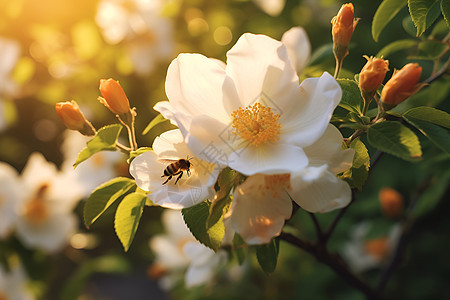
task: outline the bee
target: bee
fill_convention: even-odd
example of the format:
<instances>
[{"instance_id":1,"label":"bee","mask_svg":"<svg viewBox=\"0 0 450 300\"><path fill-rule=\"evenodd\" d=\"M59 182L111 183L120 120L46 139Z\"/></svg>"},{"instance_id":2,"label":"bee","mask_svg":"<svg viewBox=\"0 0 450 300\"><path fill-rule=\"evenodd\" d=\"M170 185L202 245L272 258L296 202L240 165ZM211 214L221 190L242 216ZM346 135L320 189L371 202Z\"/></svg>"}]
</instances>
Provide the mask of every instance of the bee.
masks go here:
<instances>
[{"instance_id":1,"label":"bee","mask_svg":"<svg viewBox=\"0 0 450 300\"><path fill-rule=\"evenodd\" d=\"M193 158L186 157L188 158L184 159L180 159L175 161L173 160L169 160L170 164L164 169L164 174L160 177L163 177L168 176L167 180L163 183L162 182L163 185L167 183L174 176L179 175L176 180L175 184L180 180L185 170L189 177L190 175L190 167L194 165L189 161Z\"/></svg>"}]
</instances>

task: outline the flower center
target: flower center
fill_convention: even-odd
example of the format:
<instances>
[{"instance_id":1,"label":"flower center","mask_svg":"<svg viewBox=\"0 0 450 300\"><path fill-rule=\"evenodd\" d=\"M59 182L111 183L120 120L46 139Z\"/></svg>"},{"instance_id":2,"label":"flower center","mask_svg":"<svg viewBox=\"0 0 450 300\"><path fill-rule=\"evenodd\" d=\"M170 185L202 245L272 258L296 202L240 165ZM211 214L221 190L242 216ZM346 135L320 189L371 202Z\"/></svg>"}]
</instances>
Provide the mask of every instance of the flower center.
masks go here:
<instances>
[{"instance_id":1,"label":"flower center","mask_svg":"<svg viewBox=\"0 0 450 300\"><path fill-rule=\"evenodd\" d=\"M24 216L26 220L35 225L39 225L43 223L47 219L49 214L47 206L45 202L44 196L50 186L47 184L43 184L37 191L33 197L26 205L24 209Z\"/></svg>"},{"instance_id":2,"label":"flower center","mask_svg":"<svg viewBox=\"0 0 450 300\"><path fill-rule=\"evenodd\" d=\"M232 126L234 129L233 133L248 141L254 146L258 146L261 144L266 144L270 142L274 142L280 139L279 134L280 136L281 125L279 122L280 115L273 113L270 107L267 107L260 103L256 103L244 109L241 107L231 113L232 119L233 117Z\"/></svg>"}]
</instances>

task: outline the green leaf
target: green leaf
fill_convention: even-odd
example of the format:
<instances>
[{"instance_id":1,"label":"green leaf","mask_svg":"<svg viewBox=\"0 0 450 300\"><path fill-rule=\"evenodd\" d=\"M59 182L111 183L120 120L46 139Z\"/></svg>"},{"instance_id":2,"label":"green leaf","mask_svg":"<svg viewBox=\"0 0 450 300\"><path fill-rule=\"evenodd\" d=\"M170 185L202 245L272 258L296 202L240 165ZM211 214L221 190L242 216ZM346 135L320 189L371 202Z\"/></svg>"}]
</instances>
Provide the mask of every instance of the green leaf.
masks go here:
<instances>
[{"instance_id":1,"label":"green leaf","mask_svg":"<svg viewBox=\"0 0 450 300\"><path fill-rule=\"evenodd\" d=\"M124 248L125 252L128 250L132 242L138 227L139 223L146 201L147 197L140 193L133 193L126 196L121 202L118 207L116 212L114 225L116 233Z\"/></svg>"},{"instance_id":2,"label":"green leaf","mask_svg":"<svg viewBox=\"0 0 450 300\"><path fill-rule=\"evenodd\" d=\"M337 79L338 82L342 90L342 97L339 106L347 110L358 114L362 114L362 109L364 102L361 96L361 93L357 82L353 80L345 79Z\"/></svg>"},{"instance_id":3,"label":"green leaf","mask_svg":"<svg viewBox=\"0 0 450 300\"><path fill-rule=\"evenodd\" d=\"M222 218L216 223L212 226L208 228L207 225L207 221L211 205L209 201L205 201L192 207L183 209L182 212L184 220L189 229L196 239L203 244L208 247L216 251L217 251L221 243L225 233L225 228L223 223Z\"/></svg>"},{"instance_id":4,"label":"green leaf","mask_svg":"<svg viewBox=\"0 0 450 300\"><path fill-rule=\"evenodd\" d=\"M418 129L423 134L434 144L443 151L450 155L450 134L448 130L439 126L440 125L449 128L450 126L450 117L448 113L433 108L427 107L419 107L410 110L405 113L403 117L406 121Z\"/></svg>"},{"instance_id":5,"label":"green leaf","mask_svg":"<svg viewBox=\"0 0 450 300\"><path fill-rule=\"evenodd\" d=\"M149 131L157 125L166 121L168 121L168 120L164 118L161 114L159 114L151 121L150 122L143 131L142 134L142 135L146 135Z\"/></svg>"},{"instance_id":6,"label":"green leaf","mask_svg":"<svg viewBox=\"0 0 450 300\"><path fill-rule=\"evenodd\" d=\"M118 124L114 124L102 127L91 140L87 142L87 146L80 152L74 165L74 168L84 161L91 157L94 154L101 151L116 151L116 143L122 128L122 125Z\"/></svg>"},{"instance_id":7,"label":"green leaf","mask_svg":"<svg viewBox=\"0 0 450 300\"><path fill-rule=\"evenodd\" d=\"M441 20L434 26L433 27L432 31L430 34L429 38L438 38L438 40L441 36L443 38L447 33L449 29L445 20Z\"/></svg>"},{"instance_id":8,"label":"green leaf","mask_svg":"<svg viewBox=\"0 0 450 300\"><path fill-rule=\"evenodd\" d=\"M127 161L128 164L130 164L132 160L141 154L152 150L152 148L150 147L141 147L134 151L131 151L129 157Z\"/></svg>"},{"instance_id":9,"label":"green leaf","mask_svg":"<svg viewBox=\"0 0 450 300\"><path fill-rule=\"evenodd\" d=\"M216 194L211 204L209 214L207 221L207 227L211 227L222 219L224 215L228 212L232 200L230 194L231 190L234 186L235 179L238 173L233 170L229 168L224 168L219 175L217 181L219 189Z\"/></svg>"},{"instance_id":10,"label":"green leaf","mask_svg":"<svg viewBox=\"0 0 450 300\"><path fill-rule=\"evenodd\" d=\"M442 0L441 3L441 11L443 15L448 27L450 28L450 1L446 0Z\"/></svg>"},{"instance_id":11,"label":"green leaf","mask_svg":"<svg viewBox=\"0 0 450 300\"><path fill-rule=\"evenodd\" d=\"M121 197L127 194L135 185L134 181L131 179L122 177L118 177L111 180L103 184L96 189L89 197L86 202L84 206L84 221L87 228L89 228L111 205L117 200Z\"/></svg>"},{"instance_id":12,"label":"green leaf","mask_svg":"<svg viewBox=\"0 0 450 300\"><path fill-rule=\"evenodd\" d=\"M260 265L264 272L268 274L273 272L276 268L279 250L279 239L272 239L268 244L260 245L256 248L257 259Z\"/></svg>"},{"instance_id":13,"label":"green leaf","mask_svg":"<svg viewBox=\"0 0 450 300\"><path fill-rule=\"evenodd\" d=\"M343 173L341 177L343 180L347 181L352 188L357 188L361 190L368 176L369 169L370 165L370 158L366 146L359 139L355 139L350 145L349 149L350 148L355 150L355 154L353 160L352 167L348 170Z\"/></svg>"},{"instance_id":14,"label":"green leaf","mask_svg":"<svg viewBox=\"0 0 450 300\"><path fill-rule=\"evenodd\" d=\"M428 40L426 41L421 42L418 46L419 53L416 55L408 57L409 58L413 59L430 60L435 60L440 58L444 53L448 51L448 44L437 41Z\"/></svg>"},{"instance_id":15,"label":"green leaf","mask_svg":"<svg viewBox=\"0 0 450 300\"><path fill-rule=\"evenodd\" d=\"M234 237L233 238L233 248L234 252L236 255L239 265L242 265L245 260L246 256L245 248L247 247L246 243L245 242L239 234L235 233Z\"/></svg>"},{"instance_id":16,"label":"green leaf","mask_svg":"<svg viewBox=\"0 0 450 300\"><path fill-rule=\"evenodd\" d=\"M446 192L448 188L448 184L450 177L450 173L446 172L443 176L435 176L431 182L432 186L428 187L423 194L419 198L415 208L412 213L412 217L420 218L426 215L432 211L438 204L441 199L444 199Z\"/></svg>"},{"instance_id":17,"label":"green leaf","mask_svg":"<svg viewBox=\"0 0 450 300\"><path fill-rule=\"evenodd\" d=\"M408 161L416 161L420 159L422 155L421 147L417 137L410 129L398 122L390 121L379 122L368 128L367 136L369 143L382 151L398 157Z\"/></svg>"},{"instance_id":18,"label":"green leaf","mask_svg":"<svg viewBox=\"0 0 450 300\"><path fill-rule=\"evenodd\" d=\"M399 11L407 5L407 0L384 0L378 8L374 16L372 24L372 34L373 38L377 43L380 34L387 24L397 15Z\"/></svg>"},{"instance_id":19,"label":"green leaf","mask_svg":"<svg viewBox=\"0 0 450 300\"><path fill-rule=\"evenodd\" d=\"M443 111L430 107L421 106L421 107L412 108L403 114L403 117L417 119L433 123L434 124L450 129L450 116L447 112Z\"/></svg>"},{"instance_id":20,"label":"green leaf","mask_svg":"<svg viewBox=\"0 0 450 300\"><path fill-rule=\"evenodd\" d=\"M387 57L391 54L399 51L408 49L418 45L419 41L407 39L403 40L401 40L395 41L387 45L380 50L376 55L376 57Z\"/></svg>"},{"instance_id":21,"label":"green leaf","mask_svg":"<svg viewBox=\"0 0 450 300\"><path fill-rule=\"evenodd\" d=\"M433 6L438 5L438 0L408 0L409 12L414 23L417 29L417 36L419 36L437 19L438 15L430 13Z\"/></svg>"}]
</instances>

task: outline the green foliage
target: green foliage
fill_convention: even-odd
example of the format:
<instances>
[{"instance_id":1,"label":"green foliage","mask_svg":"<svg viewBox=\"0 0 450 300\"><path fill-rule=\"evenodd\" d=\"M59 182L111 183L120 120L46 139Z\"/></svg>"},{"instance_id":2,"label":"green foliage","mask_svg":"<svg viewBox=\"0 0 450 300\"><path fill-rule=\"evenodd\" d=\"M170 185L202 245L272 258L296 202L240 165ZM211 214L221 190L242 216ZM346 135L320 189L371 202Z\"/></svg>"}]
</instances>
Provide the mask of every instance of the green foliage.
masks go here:
<instances>
[{"instance_id":1,"label":"green foliage","mask_svg":"<svg viewBox=\"0 0 450 300\"><path fill-rule=\"evenodd\" d=\"M211 203L207 200L192 207L183 209L182 212L184 220L187 226L196 239L203 244L208 247L216 251L217 251L221 243L225 233L225 228L221 217L217 223L210 227L207 226L207 220L208 220Z\"/></svg>"},{"instance_id":2,"label":"green foliage","mask_svg":"<svg viewBox=\"0 0 450 300\"><path fill-rule=\"evenodd\" d=\"M407 0L384 0L378 8L374 16L372 24L372 35L373 39L377 42L381 33L387 24L397 15L399 11L407 5Z\"/></svg>"},{"instance_id":3,"label":"green foliage","mask_svg":"<svg viewBox=\"0 0 450 300\"><path fill-rule=\"evenodd\" d=\"M364 100L362 99L360 90L357 82L353 80L345 79L337 79L338 82L342 90L342 97L339 106L347 110L358 114L362 114L362 108L364 104Z\"/></svg>"},{"instance_id":4,"label":"green foliage","mask_svg":"<svg viewBox=\"0 0 450 300\"><path fill-rule=\"evenodd\" d=\"M256 253L259 264L264 272L268 274L274 272L276 268L277 264L278 257L279 251L279 239L272 239L268 244L260 245L256 246Z\"/></svg>"},{"instance_id":5,"label":"green foliage","mask_svg":"<svg viewBox=\"0 0 450 300\"><path fill-rule=\"evenodd\" d=\"M429 107L418 107L409 110L403 114L403 118L409 123L418 129L423 134L434 144L443 151L450 155L450 134L448 130L447 130L450 126L450 117L448 113ZM442 128L443 127L448 128L446 129Z\"/></svg>"},{"instance_id":6,"label":"green foliage","mask_svg":"<svg viewBox=\"0 0 450 300\"><path fill-rule=\"evenodd\" d=\"M233 245L233 250L237 258L239 265L242 265L246 258L246 253L245 249L247 246L245 242L239 234L235 233L233 238L232 247Z\"/></svg>"},{"instance_id":7,"label":"green foliage","mask_svg":"<svg viewBox=\"0 0 450 300\"><path fill-rule=\"evenodd\" d=\"M84 222L87 228L89 228L111 205L120 198L124 196L129 193L131 189L135 186L134 180L127 178L122 177L118 177L111 180L103 184L96 189L89 197L86 202L84 206Z\"/></svg>"},{"instance_id":8,"label":"green foliage","mask_svg":"<svg viewBox=\"0 0 450 300\"><path fill-rule=\"evenodd\" d=\"M442 0L441 3L441 10L448 27L450 27L450 1L446 0Z\"/></svg>"},{"instance_id":9,"label":"green foliage","mask_svg":"<svg viewBox=\"0 0 450 300\"><path fill-rule=\"evenodd\" d=\"M87 146L80 152L75 163L74 162L74 167L78 166L82 162L86 160L96 153L102 151L116 151L116 143L120 133L122 129L122 125L118 124L115 124L102 127L91 140L87 142Z\"/></svg>"},{"instance_id":10,"label":"green foliage","mask_svg":"<svg viewBox=\"0 0 450 300\"><path fill-rule=\"evenodd\" d=\"M139 223L147 198L145 194L139 193L131 193L126 196L121 202L118 207L116 212L114 225L116 233L123 246L125 251L129 251L128 250L133 240L138 227Z\"/></svg>"},{"instance_id":11,"label":"green foliage","mask_svg":"<svg viewBox=\"0 0 450 300\"><path fill-rule=\"evenodd\" d=\"M131 267L128 261L124 257L116 255L105 255L93 259L84 261L67 281L62 288L60 295L60 299L71 300L79 299L81 294L83 291L87 282L91 276L97 273L120 274L131 271Z\"/></svg>"},{"instance_id":12,"label":"green foliage","mask_svg":"<svg viewBox=\"0 0 450 300\"><path fill-rule=\"evenodd\" d=\"M219 188L211 204L207 221L207 227L211 227L222 219L223 217L228 211L231 205L232 200L230 194L232 188L233 188L236 177L239 174L233 170L229 168L224 168L221 172L218 177L217 183Z\"/></svg>"},{"instance_id":13,"label":"green foliage","mask_svg":"<svg viewBox=\"0 0 450 300\"><path fill-rule=\"evenodd\" d=\"M142 134L142 135L146 135L149 131L159 124L169 120L164 118L161 114L159 114L151 121L150 122L143 131Z\"/></svg>"},{"instance_id":14,"label":"green foliage","mask_svg":"<svg viewBox=\"0 0 450 300\"><path fill-rule=\"evenodd\" d=\"M348 182L352 188L357 188L361 190L368 176L370 165L370 158L366 146L359 139L355 139L350 145L349 149L350 148L355 150L355 154L353 160L352 167L346 171L342 174L341 178Z\"/></svg>"},{"instance_id":15,"label":"green foliage","mask_svg":"<svg viewBox=\"0 0 450 300\"><path fill-rule=\"evenodd\" d=\"M418 47L419 53L413 57L414 59L431 60L436 60L440 58L443 54L448 51L449 47L446 43L441 43L443 42L437 41L428 40L419 43Z\"/></svg>"},{"instance_id":16,"label":"green foliage","mask_svg":"<svg viewBox=\"0 0 450 300\"><path fill-rule=\"evenodd\" d=\"M417 29L417 36L422 35L425 30L435 21L440 14L439 7L439 0L408 0L408 5L410 14L413 21ZM433 9L435 12L437 7L437 13L433 13ZM434 10L433 7L436 7Z\"/></svg>"},{"instance_id":17,"label":"green foliage","mask_svg":"<svg viewBox=\"0 0 450 300\"><path fill-rule=\"evenodd\" d=\"M448 184L450 177L450 173L446 172L443 176L436 176L432 179L431 183L434 187L426 189L424 193L420 197L412 214L412 216L418 218L423 217L432 211L437 206L441 199L443 199L448 188Z\"/></svg>"},{"instance_id":18,"label":"green foliage","mask_svg":"<svg viewBox=\"0 0 450 300\"><path fill-rule=\"evenodd\" d=\"M129 159L127 161L128 164L130 164L132 160L141 154L152 150L152 148L148 147L141 147L134 151L132 151L130 152Z\"/></svg>"},{"instance_id":19,"label":"green foliage","mask_svg":"<svg viewBox=\"0 0 450 300\"><path fill-rule=\"evenodd\" d=\"M380 50L376 55L376 57L384 57L384 58L388 57L393 53L403 50L406 50L418 45L419 41L408 39L404 39L406 40L401 40L395 41L387 45Z\"/></svg>"},{"instance_id":20,"label":"green foliage","mask_svg":"<svg viewBox=\"0 0 450 300\"><path fill-rule=\"evenodd\" d=\"M410 129L398 122L390 121L379 122L368 128L367 136L369 143L382 151L409 161L416 161L420 159L422 155L421 147L417 137Z\"/></svg>"}]
</instances>

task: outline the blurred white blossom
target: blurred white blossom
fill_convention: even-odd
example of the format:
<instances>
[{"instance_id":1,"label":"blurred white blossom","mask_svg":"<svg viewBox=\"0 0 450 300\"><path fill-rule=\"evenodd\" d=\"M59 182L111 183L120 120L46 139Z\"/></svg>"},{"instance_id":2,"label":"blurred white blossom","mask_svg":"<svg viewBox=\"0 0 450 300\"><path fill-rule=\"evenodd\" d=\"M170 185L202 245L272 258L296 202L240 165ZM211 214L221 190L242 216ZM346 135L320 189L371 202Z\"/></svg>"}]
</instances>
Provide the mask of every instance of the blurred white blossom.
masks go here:
<instances>
[{"instance_id":1,"label":"blurred white blossom","mask_svg":"<svg viewBox=\"0 0 450 300\"><path fill-rule=\"evenodd\" d=\"M14 227L17 220L17 205L23 197L23 191L17 171L12 167L5 163L0 163L0 239L6 238L12 231Z\"/></svg>"},{"instance_id":2,"label":"blurred white blossom","mask_svg":"<svg viewBox=\"0 0 450 300\"><path fill-rule=\"evenodd\" d=\"M123 45L131 60L137 73L143 75L149 74L153 69L158 60L164 60L172 56L173 49L172 26L171 21L162 15L166 0L102 0L99 4L96 18L96 22L102 30L103 36L107 42L114 45L119 43Z\"/></svg>"},{"instance_id":3,"label":"blurred white blossom","mask_svg":"<svg viewBox=\"0 0 450 300\"><path fill-rule=\"evenodd\" d=\"M17 264L13 265L10 265L11 269L6 271L0 264L0 299L13 300L31 300L35 297L28 291L27 286L28 278L24 270L21 265Z\"/></svg>"},{"instance_id":4,"label":"blurred white blossom","mask_svg":"<svg viewBox=\"0 0 450 300\"><path fill-rule=\"evenodd\" d=\"M163 277L159 279L163 288L170 289L175 283L182 273L186 272L184 277L186 286L188 288L210 282L214 277L220 267L224 265L227 259L227 255L225 251L221 250L215 252L211 249L196 241L186 226L180 211L174 210L165 210L162 215L162 222L168 234L154 236L150 242L150 247L156 255L154 266L163 271Z\"/></svg>"},{"instance_id":5,"label":"blurred white blossom","mask_svg":"<svg viewBox=\"0 0 450 300\"><path fill-rule=\"evenodd\" d=\"M84 191L83 196L87 197L100 185L117 176L128 175L124 172L128 173L128 165L123 154L118 151L103 151L96 153L91 157L79 165L74 170L73 165L77 158L80 151L86 146L86 142L92 138L81 135L79 132L71 130L66 130L64 133L64 141L61 147L61 151L63 155L64 159L62 166L63 173L72 173Z\"/></svg>"},{"instance_id":6,"label":"blurred white blossom","mask_svg":"<svg viewBox=\"0 0 450 300\"><path fill-rule=\"evenodd\" d=\"M356 225L352 231L350 241L345 244L342 251L342 254L345 260L353 271L357 273L361 273L370 269L376 268L381 266L389 260L395 249L401 236L401 226L397 224L392 227L387 235L379 237L375 239L368 239L367 236L371 228L372 224L368 222L364 222Z\"/></svg>"},{"instance_id":7,"label":"blurred white blossom","mask_svg":"<svg viewBox=\"0 0 450 300\"><path fill-rule=\"evenodd\" d=\"M256 5L266 13L271 16L275 17L279 15L282 11L285 5L285 0L253 0Z\"/></svg>"},{"instance_id":8,"label":"blurred white blossom","mask_svg":"<svg viewBox=\"0 0 450 300\"><path fill-rule=\"evenodd\" d=\"M24 193L24 197L19 199L17 227L17 235L21 242L28 247L33 248L41 249L48 252L55 252L59 250L67 244L72 234L76 233L77 223L77 218L73 211L76 204L83 196L82 190L72 173L65 173L59 172L54 164L46 161L42 154L38 153L33 153L29 158L21 176L22 186Z\"/></svg>"}]
</instances>

